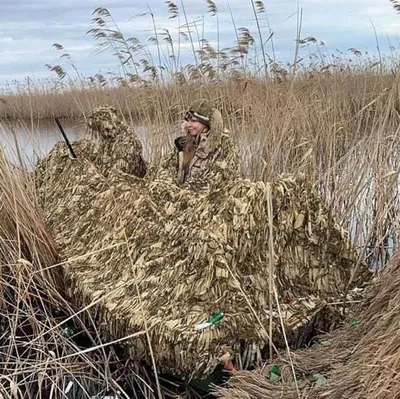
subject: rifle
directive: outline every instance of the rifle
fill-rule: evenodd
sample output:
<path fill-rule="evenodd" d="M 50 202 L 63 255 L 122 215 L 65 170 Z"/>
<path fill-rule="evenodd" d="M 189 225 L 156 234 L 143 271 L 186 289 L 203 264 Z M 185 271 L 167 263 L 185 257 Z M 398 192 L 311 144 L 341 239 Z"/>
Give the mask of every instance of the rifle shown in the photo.
<path fill-rule="evenodd" d="M 58 118 L 56 117 L 55 116 L 55 121 L 57 124 L 66 143 L 68 147 L 70 152 L 73 159 L 75 159 L 77 158 L 70 143 L 64 130 Z"/>

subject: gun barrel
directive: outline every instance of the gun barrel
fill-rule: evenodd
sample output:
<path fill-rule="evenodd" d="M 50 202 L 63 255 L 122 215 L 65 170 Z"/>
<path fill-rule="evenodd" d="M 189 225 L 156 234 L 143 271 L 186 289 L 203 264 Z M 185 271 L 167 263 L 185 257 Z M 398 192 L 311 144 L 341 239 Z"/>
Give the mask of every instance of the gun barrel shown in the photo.
<path fill-rule="evenodd" d="M 77 158 L 71 145 L 63 128 L 58 118 L 56 117 L 55 116 L 55 121 L 57 124 L 66 143 L 73 158 L 75 159 Z"/>

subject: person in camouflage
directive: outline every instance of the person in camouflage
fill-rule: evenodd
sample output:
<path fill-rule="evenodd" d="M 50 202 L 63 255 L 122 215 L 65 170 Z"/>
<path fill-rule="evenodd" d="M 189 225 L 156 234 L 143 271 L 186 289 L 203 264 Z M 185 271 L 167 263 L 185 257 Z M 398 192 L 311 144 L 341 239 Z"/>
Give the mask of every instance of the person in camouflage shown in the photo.
<path fill-rule="evenodd" d="M 67 277 L 71 296 L 77 307 L 96 301 L 100 329 L 117 341 L 139 331 L 148 331 L 148 335 L 138 336 L 126 341 L 130 356 L 151 364 L 153 355 L 158 367 L 189 378 L 209 374 L 219 362 L 233 373 L 232 359 L 240 359 L 237 364 L 258 365 L 265 359 L 270 335 L 263 326 L 272 325 L 274 345 L 298 346 L 308 342 L 311 329 L 323 329 L 336 313 L 327 303 L 336 302 L 345 293 L 352 274 L 364 270 L 343 229 L 338 226 L 313 185 L 305 176 L 279 176 L 271 182 L 240 180 L 238 156 L 228 131 L 224 130 L 221 114 L 206 101 L 201 99 L 189 107 L 183 129 L 185 135 L 175 141 L 176 148 L 161 168 L 147 169 L 142 157 L 140 141 L 126 122 L 110 107 L 96 108 L 88 118 L 88 138 L 72 144 L 77 158 L 72 160 L 64 143 L 58 144 L 38 165 L 35 171 L 36 194 L 48 227 L 52 233 Z M 222 322 L 198 331 L 198 326 L 206 324 L 215 313 L 224 315 Z M 273 279 L 275 300 L 270 307 L 271 295 L 268 287 L 270 275 Z M 150 342 L 154 352 L 146 351 Z M 358 276 L 354 283 L 362 281 Z"/>
<path fill-rule="evenodd" d="M 239 178 L 239 157 L 229 131 L 224 128 L 221 113 L 207 100 L 201 99 L 194 102 L 186 112 L 182 128 L 184 135 L 174 139 L 175 148 L 173 152 L 163 163 L 157 177 L 165 178 L 168 174 L 173 175 L 179 184 L 192 187 L 201 186 L 218 185 L 223 182 Z"/>
<path fill-rule="evenodd" d="M 179 137 L 174 141 L 178 151 L 178 182 L 181 184 L 190 179 L 192 170 L 200 169 L 204 159 L 208 156 L 210 151 L 209 144 L 209 136 L 211 132 L 211 121 L 213 110 L 210 103 L 205 100 L 201 100 L 194 103 L 186 113 L 184 129 L 186 129 L 186 135 Z"/>
<path fill-rule="evenodd" d="M 214 187 L 239 178 L 239 157 L 229 131 L 224 126 L 221 114 L 208 100 L 201 99 L 192 103 L 186 112 L 182 128 L 184 135 L 174 139 L 174 150 L 162 163 L 160 168 L 147 164 L 142 155 L 142 144 L 130 126 L 124 121 L 113 107 L 102 106 L 95 109 L 87 118 L 87 137 L 73 144 L 79 158 L 83 157 L 89 160 L 106 178 L 111 171 L 116 169 L 128 174 L 150 181 L 172 180 L 179 185 L 189 188 L 207 188 Z"/>
<path fill-rule="evenodd" d="M 103 175 L 107 176 L 113 167 L 127 173 L 141 178 L 146 175 L 148 168 L 146 163 L 142 155 L 142 145 L 135 133 L 131 128 L 118 114 L 116 108 L 103 106 L 95 109 L 87 118 L 87 139 L 91 144 L 89 150 L 86 155 L 95 166 L 101 171 Z"/>

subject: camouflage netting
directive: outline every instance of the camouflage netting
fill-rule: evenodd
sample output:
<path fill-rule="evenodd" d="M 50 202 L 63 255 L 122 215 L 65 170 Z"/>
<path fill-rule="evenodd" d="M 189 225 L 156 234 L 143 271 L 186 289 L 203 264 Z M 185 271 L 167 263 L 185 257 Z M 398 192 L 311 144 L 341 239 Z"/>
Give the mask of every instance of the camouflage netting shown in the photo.
<path fill-rule="evenodd" d="M 347 325 L 339 329 L 335 330 L 333 334 L 327 334 L 319 337 L 320 341 L 310 348 L 291 351 L 290 359 L 285 350 L 281 352 L 279 357 L 275 358 L 272 363 L 253 371 L 240 371 L 233 374 L 228 383 L 221 387 L 216 387 L 214 391 L 215 396 L 221 399 L 294 399 L 302 398 L 315 399 L 320 398 L 325 392 L 333 371 L 342 369 L 352 355 L 355 347 L 359 340 L 359 331 Z M 338 381 L 338 385 L 342 382 L 341 377 Z M 279 370 L 278 374 L 274 374 L 275 370 Z M 348 397 L 344 395 L 339 397 Z M 296 375 L 296 383 L 294 377 Z"/>
<path fill-rule="evenodd" d="M 334 333 L 332 337 L 325 337 L 321 344 L 306 350 L 297 351 L 292 354 L 293 365 L 300 382 L 307 381 L 305 389 L 300 391 L 300 396 L 309 399 L 325 398 L 334 399 L 394 399 L 400 397 L 400 386 L 398 374 L 400 368 L 399 343 L 400 291 L 400 252 L 397 252 L 389 264 L 378 277 L 369 291 L 364 304 L 357 318 L 353 318 L 347 327 Z M 232 377 L 228 386 L 217 390 L 216 394 L 220 399 L 272 398 L 295 399 L 299 397 L 294 387 L 289 361 L 280 359 L 282 374 L 278 381 L 271 382 L 266 371 L 240 372 Z M 322 378 L 323 384 L 316 384 L 315 377 Z"/>
<path fill-rule="evenodd" d="M 325 302 L 342 295 L 353 271 L 357 256 L 343 230 L 337 225 L 305 177 L 283 176 L 270 183 L 254 182 L 238 179 L 238 160 L 229 133 L 219 132 L 216 149 L 207 160 L 208 166 L 189 183 L 180 187 L 175 181 L 174 155 L 158 170 L 149 169 L 147 177 L 142 180 L 144 162 L 137 151 L 139 144 L 133 132 L 113 116 L 114 110 L 100 108 L 89 119 L 89 134 L 95 129 L 99 138 L 108 144 L 95 145 L 87 139 L 74 143 L 77 159 L 71 159 L 65 144 L 58 144 L 37 167 L 38 191 L 41 203 L 65 264 L 66 273 L 71 279 L 75 299 L 83 304 L 89 301 L 98 301 L 98 316 L 105 331 L 116 339 L 148 328 L 150 342 L 159 369 L 186 375 L 202 375 L 213 369 L 222 353 L 228 349 L 234 352 L 243 365 L 260 362 L 268 339 L 270 299 L 274 297 L 274 292 L 269 293 L 270 255 L 274 250 L 274 284 L 281 306 L 280 311 L 291 346 L 300 345 L 309 325 L 323 318 L 329 323 L 330 311 Z M 127 347 L 132 358 L 149 361 L 150 354 L 145 335 L 133 338 Z M 284 345 L 277 305 L 273 300 L 272 324 L 274 345 Z M 196 333 L 195 325 L 206 321 L 213 312 L 224 312 L 225 318 L 216 326 Z M 119 127 L 116 135 L 103 134 L 104 125 L 113 130 L 107 119 L 108 112 Z M 272 205 L 273 248 L 269 247 L 268 205 Z M 132 147 L 117 148 L 116 141 L 133 143 Z M 119 167 L 119 159 L 126 160 L 125 171 Z M 103 166 L 101 159 L 107 159 L 107 167 Z"/>

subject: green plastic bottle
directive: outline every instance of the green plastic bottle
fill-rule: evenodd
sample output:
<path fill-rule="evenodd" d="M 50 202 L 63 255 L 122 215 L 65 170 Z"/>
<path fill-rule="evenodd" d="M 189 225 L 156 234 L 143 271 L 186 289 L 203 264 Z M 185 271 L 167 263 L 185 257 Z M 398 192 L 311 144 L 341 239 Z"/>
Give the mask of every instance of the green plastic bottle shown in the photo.
<path fill-rule="evenodd" d="M 74 332 L 71 328 L 67 327 L 65 327 L 63 331 L 63 336 L 67 338 L 71 338 L 73 336 Z"/>
<path fill-rule="evenodd" d="M 221 322 L 224 317 L 224 313 L 222 312 L 216 312 L 211 315 L 209 321 L 212 325 L 215 325 Z"/>

